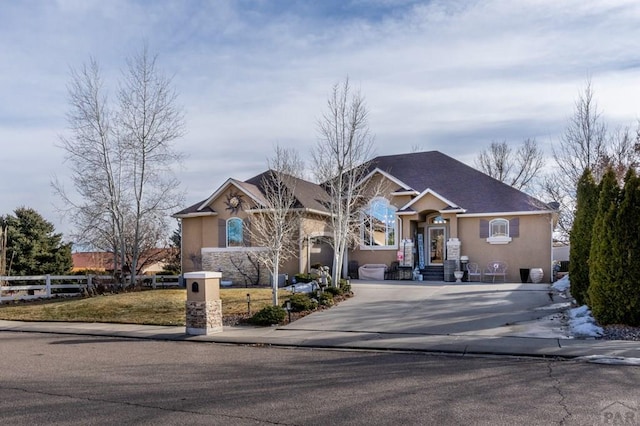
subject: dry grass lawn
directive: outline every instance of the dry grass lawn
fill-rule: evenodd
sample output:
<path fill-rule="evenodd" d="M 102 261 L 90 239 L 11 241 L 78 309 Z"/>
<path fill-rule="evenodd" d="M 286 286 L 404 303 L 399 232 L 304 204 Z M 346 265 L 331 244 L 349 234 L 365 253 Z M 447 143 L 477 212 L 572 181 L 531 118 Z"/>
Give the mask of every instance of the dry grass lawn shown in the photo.
<path fill-rule="evenodd" d="M 0 320 L 38 321 L 101 322 L 158 325 L 185 325 L 185 311 L 186 289 L 167 289 L 165 290 L 152 290 L 99 296 L 77 299 L 61 299 L 24 303 L 0 303 Z M 220 290 L 223 308 L 223 316 L 247 314 L 247 293 L 251 294 L 251 309 L 253 313 L 271 304 L 271 289 L 224 289 Z M 280 292 L 280 297 L 286 297 L 287 292 Z"/>

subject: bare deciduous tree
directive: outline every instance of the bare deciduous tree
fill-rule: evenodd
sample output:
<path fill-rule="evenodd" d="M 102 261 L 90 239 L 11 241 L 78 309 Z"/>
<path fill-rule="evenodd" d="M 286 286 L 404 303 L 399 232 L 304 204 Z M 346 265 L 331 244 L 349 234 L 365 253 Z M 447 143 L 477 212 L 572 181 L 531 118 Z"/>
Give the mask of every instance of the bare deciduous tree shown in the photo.
<path fill-rule="evenodd" d="M 175 192 L 180 183 L 172 172 L 172 167 L 183 158 L 173 147 L 172 142 L 184 135 L 184 123 L 183 112 L 176 105 L 177 94 L 172 88 L 170 79 L 163 76 L 156 67 L 156 57 L 150 57 L 146 45 L 141 52 L 128 61 L 128 72 L 125 76 L 119 92 L 120 110 L 118 116 L 118 125 L 123 144 L 128 175 L 129 188 L 133 190 L 133 212 L 131 224 L 133 228 L 133 237 L 131 241 L 131 267 L 132 273 L 138 270 L 137 263 L 141 252 L 151 248 L 149 243 L 157 244 L 161 233 L 167 228 L 167 221 L 170 211 L 178 207 L 181 200 L 181 194 Z"/>
<path fill-rule="evenodd" d="M 7 225 L 0 225 L 0 276 L 6 276 L 7 258 L 7 251 L 8 233 L 8 229 Z"/>
<path fill-rule="evenodd" d="M 274 156 L 268 160 L 268 171 L 264 174 L 261 184 L 266 204 L 263 208 L 252 209 L 251 228 L 251 241 L 262 249 L 255 252 L 260 262 L 271 271 L 272 279 L 273 306 L 278 306 L 278 278 L 280 265 L 298 253 L 298 243 L 300 223 L 300 210 L 296 208 L 297 200 L 295 193 L 299 174 L 303 169 L 303 164 L 296 151 L 276 146 Z"/>
<path fill-rule="evenodd" d="M 342 273 L 344 256 L 350 244 L 359 238 L 360 215 L 361 207 L 366 203 L 366 199 L 370 194 L 367 187 L 359 184 L 368 172 L 368 163 L 372 157 L 373 147 L 373 138 L 369 132 L 368 121 L 368 111 L 364 100 L 359 91 L 352 91 L 348 78 L 341 84 L 335 84 L 327 103 L 327 109 L 318 122 L 319 140 L 312 152 L 313 168 L 316 179 L 324 186 L 329 194 L 330 225 L 333 237 L 330 242 L 334 250 L 332 274 L 333 284 L 337 286 Z"/>
<path fill-rule="evenodd" d="M 508 146 L 507 141 L 499 142 L 492 142 L 489 148 L 480 152 L 475 162 L 477 168 L 486 174 L 517 189 L 525 191 L 529 189 L 535 178 L 539 175 L 544 164 L 543 159 L 543 152 L 539 147 L 535 139 L 526 139 L 520 147 L 514 152 L 512 148 Z"/>
<path fill-rule="evenodd" d="M 547 198 L 560 203 L 560 215 L 557 229 L 564 238 L 569 235 L 573 222 L 577 184 L 584 171 L 588 168 L 592 171 L 595 181 L 599 182 L 608 167 L 613 167 L 620 181 L 630 167 L 636 168 L 640 163 L 638 140 L 632 136 L 627 128 L 609 134 L 601 113 L 594 98 L 594 91 L 590 80 L 587 80 L 585 88 L 579 95 L 575 103 L 575 109 L 567 127 L 558 144 L 552 149 L 556 166 L 554 171 L 547 176 L 543 185 L 543 190 Z"/>
<path fill-rule="evenodd" d="M 575 102 L 575 110 L 563 135 L 559 144 L 553 148 L 553 154 L 564 183 L 574 191 L 577 183 L 585 169 L 589 168 L 592 172 L 596 181 L 600 181 L 605 170 L 603 158 L 606 154 L 607 148 L 607 129 L 594 97 L 594 92 L 590 80 L 587 80 L 586 87 Z"/>
<path fill-rule="evenodd" d="M 117 103 L 114 108 L 110 103 L 102 83 L 99 66 L 94 59 L 80 69 L 71 71 L 71 80 L 68 87 L 70 110 L 67 116 L 72 136 L 61 138 L 61 146 L 65 151 L 71 174 L 71 179 L 78 199 L 67 193 L 61 182 L 54 180 L 53 186 L 65 204 L 64 210 L 68 213 L 76 228 L 74 236 L 81 241 L 114 254 L 114 268 L 122 269 L 130 264 L 132 284 L 139 269 L 140 255 L 166 242 L 168 213 L 179 205 L 182 198 L 172 168 L 181 161 L 182 156 L 173 149 L 173 142 L 184 133 L 183 113 L 176 103 L 176 95 L 171 86 L 171 80 L 162 76 L 156 66 L 156 57 L 150 56 L 145 45 L 140 53 L 128 61 L 128 67 L 119 86 Z"/>
<path fill-rule="evenodd" d="M 80 241 L 89 242 L 93 247 L 113 253 L 113 265 L 124 265 L 124 211 L 123 192 L 124 158 L 115 131 L 112 126 L 113 114 L 109 107 L 98 64 L 92 57 L 89 63 L 78 70 L 72 69 L 68 92 L 70 107 L 67 117 L 72 136 L 61 138 L 61 146 L 66 152 L 66 159 L 71 175 L 71 181 L 79 197 L 78 201 L 70 196 L 60 181 L 54 180 L 53 187 L 63 200 L 65 210 L 75 227 L 75 238 Z"/>

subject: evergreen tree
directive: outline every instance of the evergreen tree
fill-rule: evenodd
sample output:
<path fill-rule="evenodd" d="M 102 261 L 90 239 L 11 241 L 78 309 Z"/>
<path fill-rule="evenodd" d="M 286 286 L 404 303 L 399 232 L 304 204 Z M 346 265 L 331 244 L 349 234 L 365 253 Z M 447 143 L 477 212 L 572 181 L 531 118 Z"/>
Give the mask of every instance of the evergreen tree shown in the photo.
<path fill-rule="evenodd" d="M 615 321 L 615 309 L 611 303 L 612 289 L 615 285 L 612 281 L 617 278 L 613 272 L 618 266 L 618 260 L 614 258 L 613 248 L 618 244 L 614 241 L 617 236 L 617 227 L 616 212 L 618 207 L 620 190 L 613 169 L 608 168 L 600 184 L 600 193 L 597 213 L 594 224 L 589 262 L 590 273 L 589 277 L 590 281 L 588 292 L 588 302 L 595 318 L 602 324 L 608 324 Z"/>
<path fill-rule="evenodd" d="M 639 260 L 640 252 L 640 179 L 631 168 L 626 175 L 619 208 L 617 214 L 617 236 L 615 242 L 613 259 L 618 262 L 617 268 L 611 271 L 616 277 L 612 285 L 609 303 L 616 308 L 616 315 L 615 322 L 631 325 L 640 325 L 640 264 Z"/>
<path fill-rule="evenodd" d="M 164 266 L 164 271 L 178 276 L 181 272 L 181 245 L 182 247 L 181 238 L 181 223 L 182 222 L 178 221 L 178 226 L 173 232 L 170 238 L 171 257 L 168 263 Z"/>
<path fill-rule="evenodd" d="M 8 275 L 35 275 L 48 274 L 59 275 L 68 273 L 72 267 L 71 244 L 62 243 L 62 234 L 54 233 L 54 226 L 33 209 L 22 207 L 14 210 L 15 216 L 9 215 L 0 218 L 0 227 L 5 226 L 7 230 L 7 237 L 6 270 Z"/>
<path fill-rule="evenodd" d="M 575 217 L 570 236 L 570 245 L 571 249 L 570 254 L 569 273 L 571 285 L 571 294 L 580 305 L 587 303 L 587 292 L 589 285 L 589 258 L 591 247 L 593 226 L 597 212 L 598 205 L 599 191 L 598 187 L 589 168 L 586 168 L 578 183 L 577 188 L 577 203 Z"/>

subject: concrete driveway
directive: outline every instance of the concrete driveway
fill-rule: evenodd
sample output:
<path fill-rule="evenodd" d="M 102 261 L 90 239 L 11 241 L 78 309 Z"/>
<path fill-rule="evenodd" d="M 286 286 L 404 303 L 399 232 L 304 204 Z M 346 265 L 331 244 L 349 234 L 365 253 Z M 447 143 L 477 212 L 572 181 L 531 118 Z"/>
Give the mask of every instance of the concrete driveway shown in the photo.
<path fill-rule="evenodd" d="M 329 310 L 318 312 L 296 321 L 283 328 L 290 330 L 358 332 L 431 335 L 515 336 L 520 337 L 566 337 L 558 313 L 564 309 L 551 299 L 549 284 L 524 284 L 506 283 L 494 284 L 397 281 L 372 282 L 356 281 L 352 285 L 356 296 Z M 549 316 L 555 313 L 557 318 L 549 320 Z"/>

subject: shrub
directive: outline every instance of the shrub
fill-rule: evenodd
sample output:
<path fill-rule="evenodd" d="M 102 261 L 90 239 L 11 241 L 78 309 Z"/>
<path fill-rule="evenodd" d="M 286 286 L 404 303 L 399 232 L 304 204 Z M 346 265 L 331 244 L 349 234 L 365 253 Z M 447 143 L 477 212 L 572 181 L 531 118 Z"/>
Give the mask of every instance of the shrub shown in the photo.
<path fill-rule="evenodd" d="M 338 296 L 342 294 L 343 292 L 344 291 L 340 288 L 332 287 L 330 286 L 324 289 L 325 294 L 326 293 L 328 293 L 332 295 L 333 296 Z"/>
<path fill-rule="evenodd" d="M 301 293 L 297 293 L 292 295 L 289 299 L 292 312 L 299 312 L 311 310 L 317 308 L 317 302 L 311 299 L 308 294 Z"/>
<path fill-rule="evenodd" d="M 343 293 L 351 293 L 351 285 L 349 281 L 344 279 L 341 279 L 340 282 L 340 289 L 341 289 Z"/>
<path fill-rule="evenodd" d="M 588 298 L 589 278 L 589 259 L 592 242 L 592 234 L 598 207 L 599 193 L 599 189 L 588 167 L 584 172 L 578 183 L 577 190 L 576 211 L 572 229 L 570 235 L 570 253 L 569 274 L 570 278 L 571 294 L 579 304 L 585 304 Z"/>
<path fill-rule="evenodd" d="M 259 311 L 250 318 L 249 322 L 256 325 L 267 326 L 271 325 L 278 324 L 284 320 L 286 316 L 286 311 L 282 307 L 276 306 L 267 306 Z"/>
<path fill-rule="evenodd" d="M 334 298 L 332 293 L 328 292 L 323 292 L 317 297 L 319 305 L 328 307 L 333 306 L 334 302 Z"/>
<path fill-rule="evenodd" d="M 295 275 L 295 279 L 297 283 L 308 283 L 317 279 L 318 277 L 317 275 L 313 274 L 308 274 L 300 273 L 302 274 L 297 274 Z"/>

